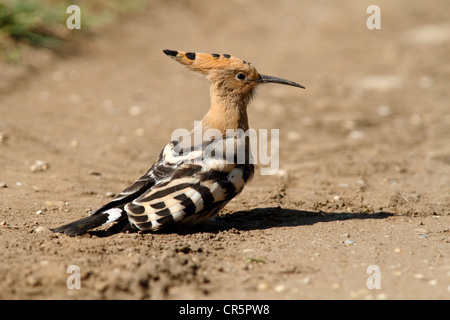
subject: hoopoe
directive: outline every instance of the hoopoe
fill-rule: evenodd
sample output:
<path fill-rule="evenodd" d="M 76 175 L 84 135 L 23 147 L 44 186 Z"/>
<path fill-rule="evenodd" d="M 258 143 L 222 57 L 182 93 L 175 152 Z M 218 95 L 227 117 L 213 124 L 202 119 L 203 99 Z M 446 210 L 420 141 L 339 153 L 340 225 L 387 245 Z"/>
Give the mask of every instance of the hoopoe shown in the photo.
<path fill-rule="evenodd" d="M 190 225 L 202 222 L 216 215 L 227 203 L 241 192 L 244 186 L 254 176 L 254 166 L 251 159 L 248 137 L 234 133 L 248 130 L 247 106 L 252 98 L 256 87 L 265 83 L 278 83 L 303 88 L 304 87 L 294 82 L 275 77 L 259 74 L 251 64 L 228 54 L 210 54 L 169 50 L 162 50 L 165 54 L 192 70 L 204 75 L 210 80 L 211 107 L 201 121 L 201 128 L 192 130 L 189 134 L 167 144 L 160 154 L 158 159 L 146 173 L 119 194 L 110 202 L 101 207 L 90 216 L 51 230 L 71 236 L 79 235 L 105 224 L 115 222 L 114 231 L 139 230 L 156 231 L 175 223 Z M 203 134 L 213 128 L 217 134 L 209 139 L 204 139 Z M 238 161 L 236 154 L 244 149 L 244 160 Z M 199 133 L 202 138 L 199 142 L 194 138 Z"/>

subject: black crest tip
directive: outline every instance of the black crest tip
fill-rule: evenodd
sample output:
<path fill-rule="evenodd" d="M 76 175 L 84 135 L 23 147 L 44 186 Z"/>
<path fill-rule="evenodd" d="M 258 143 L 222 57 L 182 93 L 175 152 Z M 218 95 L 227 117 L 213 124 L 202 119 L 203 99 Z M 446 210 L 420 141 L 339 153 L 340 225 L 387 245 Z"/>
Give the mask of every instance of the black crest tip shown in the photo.
<path fill-rule="evenodd" d="M 179 51 L 166 49 L 162 51 L 164 52 L 164 53 L 169 56 L 175 57 L 178 53 L 178 52 Z"/>
<path fill-rule="evenodd" d="M 185 55 L 188 59 L 193 60 L 195 60 L 196 54 L 195 52 L 189 52 L 185 53 Z"/>

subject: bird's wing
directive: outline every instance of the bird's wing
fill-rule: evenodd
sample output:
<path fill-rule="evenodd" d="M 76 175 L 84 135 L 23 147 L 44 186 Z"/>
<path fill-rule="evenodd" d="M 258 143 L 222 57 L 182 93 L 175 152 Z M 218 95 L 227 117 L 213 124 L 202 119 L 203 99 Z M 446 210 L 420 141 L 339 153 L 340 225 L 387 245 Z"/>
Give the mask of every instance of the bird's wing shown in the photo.
<path fill-rule="evenodd" d="M 201 166 L 192 165 L 192 166 L 187 165 L 182 168 L 175 169 L 174 176 L 177 175 L 177 178 L 158 184 L 125 206 L 130 221 L 133 225 L 142 230 L 157 230 L 173 222 L 181 221 L 188 224 L 198 222 L 210 218 L 215 214 L 230 200 L 242 191 L 244 185 L 251 175 L 246 165 L 235 165 L 230 172 L 216 171 L 203 171 Z"/>
<path fill-rule="evenodd" d="M 132 225 L 142 230 L 157 230 L 173 222 L 196 223 L 211 217 L 223 208 L 225 204 L 241 192 L 245 184 L 253 176 L 253 165 L 247 162 L 243 163 L 237 161 L 237 156 L 228 157 L 225 151 L 227 143 L 236 148 L 236 137 L 231 137 L 204 142 L 196 145 L 189 144 L 185 145 L 176 141 L 171 142 L 162 150 L 158 159 L 150 169 L 135 182 L 125 189 L 110 202 L 97 210 L 94 215 L 106 212 L 111 209 L 118 208 L 125 210 Z"/>
<path fill-rule="evenodd" d="M 235 158 L 231 156 L 232 162 L 226 160 L 226 154 L 219 152 L 228 139 L 223 139 L 193 147 L 185 153 L 180 153 L 176 148 L 176 144 L 170 144 L 162 151 L 160 161 L 154 164 L 155 168 L 163 167 L 168 178 L 159 181 L 151 188 L 129 203 L 125 205 L 125 210 L 131 223 L 136 227 L 142 230 L 158 230 L 173 222 L 180 222 L 189 224 L 196 223 L 209 218 L 216 214 L 229 201 L 241 192 L 245 184 L 253 176 L 253 164 L 234 162 Z"/>

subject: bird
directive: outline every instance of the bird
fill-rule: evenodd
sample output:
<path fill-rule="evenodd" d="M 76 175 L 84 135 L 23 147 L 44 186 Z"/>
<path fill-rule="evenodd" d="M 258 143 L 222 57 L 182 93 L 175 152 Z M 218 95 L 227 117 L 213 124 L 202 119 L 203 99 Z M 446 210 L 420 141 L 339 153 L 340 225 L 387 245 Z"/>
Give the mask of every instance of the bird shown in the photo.
<path fill-rule="evenodd" d="M 113 233 L 140 230 L 154 232 L 172 225 L 189 226 L 201 223 L 213 217 L 232 199 L 241 193 L 246 183 L 250 181 L 254 174 L 254 162 L 251 156 L 249 140 L 245 133 L 249 129 L 247 107 L 254 95 L 256 87 L 268 83 L 276 83 L 305 89 L 305 87 L 295 82 L 276 77 L 260 74 L 251 63 L 228 54 L 188 52 L 165 49 L 164 54 L 183 65 L 189 70 L 202 74 L 210 81 L 210 92 L 211 104 L 209 110 L 204 116 L 199 125 L 187 133 L 169 142 L 161 151 L 158 158 L 148 171 L 109 202 L 99 208 L 89 216 L 50 230 L 56 233 L 61 233 L 71 236 L 81 235 L 101 226 L 112 224 Z M 213 133 L 209 139 L 205 137 L 209 131 Z"/>

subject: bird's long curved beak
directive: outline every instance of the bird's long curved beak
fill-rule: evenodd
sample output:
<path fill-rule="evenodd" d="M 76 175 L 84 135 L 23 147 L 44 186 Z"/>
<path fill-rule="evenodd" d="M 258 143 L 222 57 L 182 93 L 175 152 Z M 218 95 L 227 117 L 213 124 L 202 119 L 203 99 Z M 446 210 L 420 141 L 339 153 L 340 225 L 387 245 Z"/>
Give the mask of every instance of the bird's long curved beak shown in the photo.
<path fill-rule="evenodd" d="M 305 87 L 299 84 L 289 80 L 287 80 L 280 78 L 261 74 L 260 77 L 261 78 L 257 80 L 258 82 L 267 83 L 276 83 L 293 86 L 305 89 Z"/>

